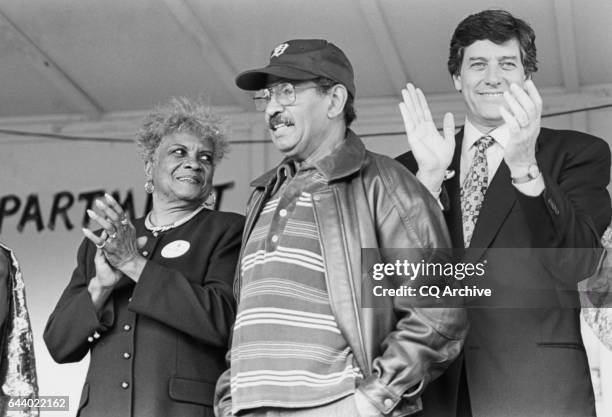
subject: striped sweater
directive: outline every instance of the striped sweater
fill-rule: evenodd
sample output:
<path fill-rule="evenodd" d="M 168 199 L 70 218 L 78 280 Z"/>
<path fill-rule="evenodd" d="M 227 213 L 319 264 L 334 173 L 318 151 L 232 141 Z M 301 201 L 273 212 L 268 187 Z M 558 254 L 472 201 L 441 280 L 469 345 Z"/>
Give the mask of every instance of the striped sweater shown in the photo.
<path fill-rule="evenodd" d="M 359 369 L 355 366 L 351 350 L 338 327 L 330 305 L 326 282 L 325 269 L 310 194 L 327 186 L 325 179 L 314 168 L 300 170 L 293 176 L 278 175 L 282 179 L 287 178 L 264 207 L 246 244 L 241 264 L 242 284 L 238 313 L 234 329 L 231 373 L 232 406 L 234 415 L 241 410 L 263 407 L 295 408 L 312 407 L 325 404 L 354 392 L 357 378 L 361 377 Z"/>

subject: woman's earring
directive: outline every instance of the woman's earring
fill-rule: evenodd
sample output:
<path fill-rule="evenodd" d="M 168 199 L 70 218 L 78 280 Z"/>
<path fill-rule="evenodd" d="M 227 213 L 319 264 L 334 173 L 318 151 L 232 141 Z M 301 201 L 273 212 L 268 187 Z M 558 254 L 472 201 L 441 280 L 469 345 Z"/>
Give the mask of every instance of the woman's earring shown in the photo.
<path fill-rule="evenodd" d="M 215 208 L 216 204 L 216 194 L 215 192 L 211 192 L 208 196 L 204 204 L 206 206 L 210 208 Z M 212 196 L 212 199 L 209 198 Z M 210 200 L 212 201 L 209 201 Z"/>
<path fill-rule="evenodd" d="M 149 194 L 152 194 L 154 190 L 154 185 L 152 180 L 147 180 L 144 185 L 145 192 Z"/>

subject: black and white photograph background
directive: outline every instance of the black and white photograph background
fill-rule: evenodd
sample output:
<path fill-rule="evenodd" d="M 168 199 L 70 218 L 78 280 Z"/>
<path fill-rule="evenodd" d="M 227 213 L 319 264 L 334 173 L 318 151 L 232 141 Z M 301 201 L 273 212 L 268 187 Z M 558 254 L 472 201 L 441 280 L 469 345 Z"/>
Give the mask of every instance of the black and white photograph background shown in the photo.
<path fill-rule="evenodd" d="M 230 151 L 214 172 L 218 209 L 243 214 L 250 191 L 249 182 L 277 164 L 282 158 L 271 143 L 262 114 L 255 111 L 251 95 L 235 87 L 234 79 L 241 71 L 266 65 L 271 50 L 286 39 L 324 38 L 343 48 L 355 70 L 357 119 L 352 127 L 364 140 L 370 150 L 393 157 L 409 150 L 398 104 L 407 81 L 421 88 L 429 100 L 435 123 L 441 129 L 444 112 L 452 112 L 458 125 L 463 124 L 466 110 L 447 70 L 448 46 L 454 28 L 465 16 L 488 8 L 502 8 L 530 23 L 536 34 L 538 70 L 533 79 L 544 100 L 542 126 L 587 132 L 612 143 L 612 4 L 609 0 L 468 0 L 459 2 L 447 0 L 257 0 L 112 0 L 89 2 L 71 0 L 4 0 L 0 5 L 0 215 L 0 240 L 14 251 L 23 274 L 34 343 L 39 396 L 68 396 L 70 411 L 41 412 L 58 417 L 75 416 L 89 360 L 59 365 L 51 359 L 42 337 L 45 324 L 76 266 L 76 251 L 83 237 L 81 227 L 91 227 L 86 211 L 105 191 L 115 196 L 133 217 L 142 217 L 148 210 L 143 164 L 134 141 L 143 116 L 157 104 L 173 96 L 205 97 L 213 109 L 224 117 L 230 132 Z M 612 415 L 612 352 L 584 322 L 583 338 L 587 350 L 599 416 Z"/>

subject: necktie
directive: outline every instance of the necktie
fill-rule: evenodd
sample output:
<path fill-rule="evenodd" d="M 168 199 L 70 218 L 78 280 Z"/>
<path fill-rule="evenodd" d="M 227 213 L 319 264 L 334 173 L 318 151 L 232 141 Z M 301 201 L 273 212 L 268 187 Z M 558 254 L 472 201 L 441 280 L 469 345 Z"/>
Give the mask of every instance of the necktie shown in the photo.
<path fill-rule="evenodd" d="M 469 246 L 488 185 L 488 165 L 485 152 L 494 142 L 493 138 L 487 135 L 482 137 L 476 141 L 474 145 L 476 149 L 470 168 L 462 186 L 460 194 L 463 228 L 464 241 L 465 247 Z"/>

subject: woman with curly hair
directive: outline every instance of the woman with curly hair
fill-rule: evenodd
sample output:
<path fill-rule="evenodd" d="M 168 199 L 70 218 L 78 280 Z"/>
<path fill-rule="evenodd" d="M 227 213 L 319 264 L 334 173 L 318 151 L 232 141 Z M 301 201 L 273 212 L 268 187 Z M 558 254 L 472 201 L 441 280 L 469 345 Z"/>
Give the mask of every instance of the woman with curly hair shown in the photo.
<path fill-rule="evenodd" d="M 51 355 L 60 363 L 80 361 L 88 352 L 92 356 L 76 416 L 89 417 L 213 416 L 212 405 L 216 380 L 225 368 L 224 358 L 235 313 L 232 285 L 243 225 L 243 216 L 215 211 L 206 208 L 212 192 L 214 170 L 227 148 L 226 131 L 222 122 L 204 103 L 184 98 L 173 98 L 147 116 L 139 133 L 138 143 L 142 151 L 146 177 L 145 190 L 152 195 L 152 210 L 144 217 L 131 222 L 117 202 L 109 195 L 96 201 L 96 211 L 87 212 L 102 228 L 98 233 L 83 228 L 85 238 L 78 251 L 76 268 L 45 328 L 44 338 Z"/>

